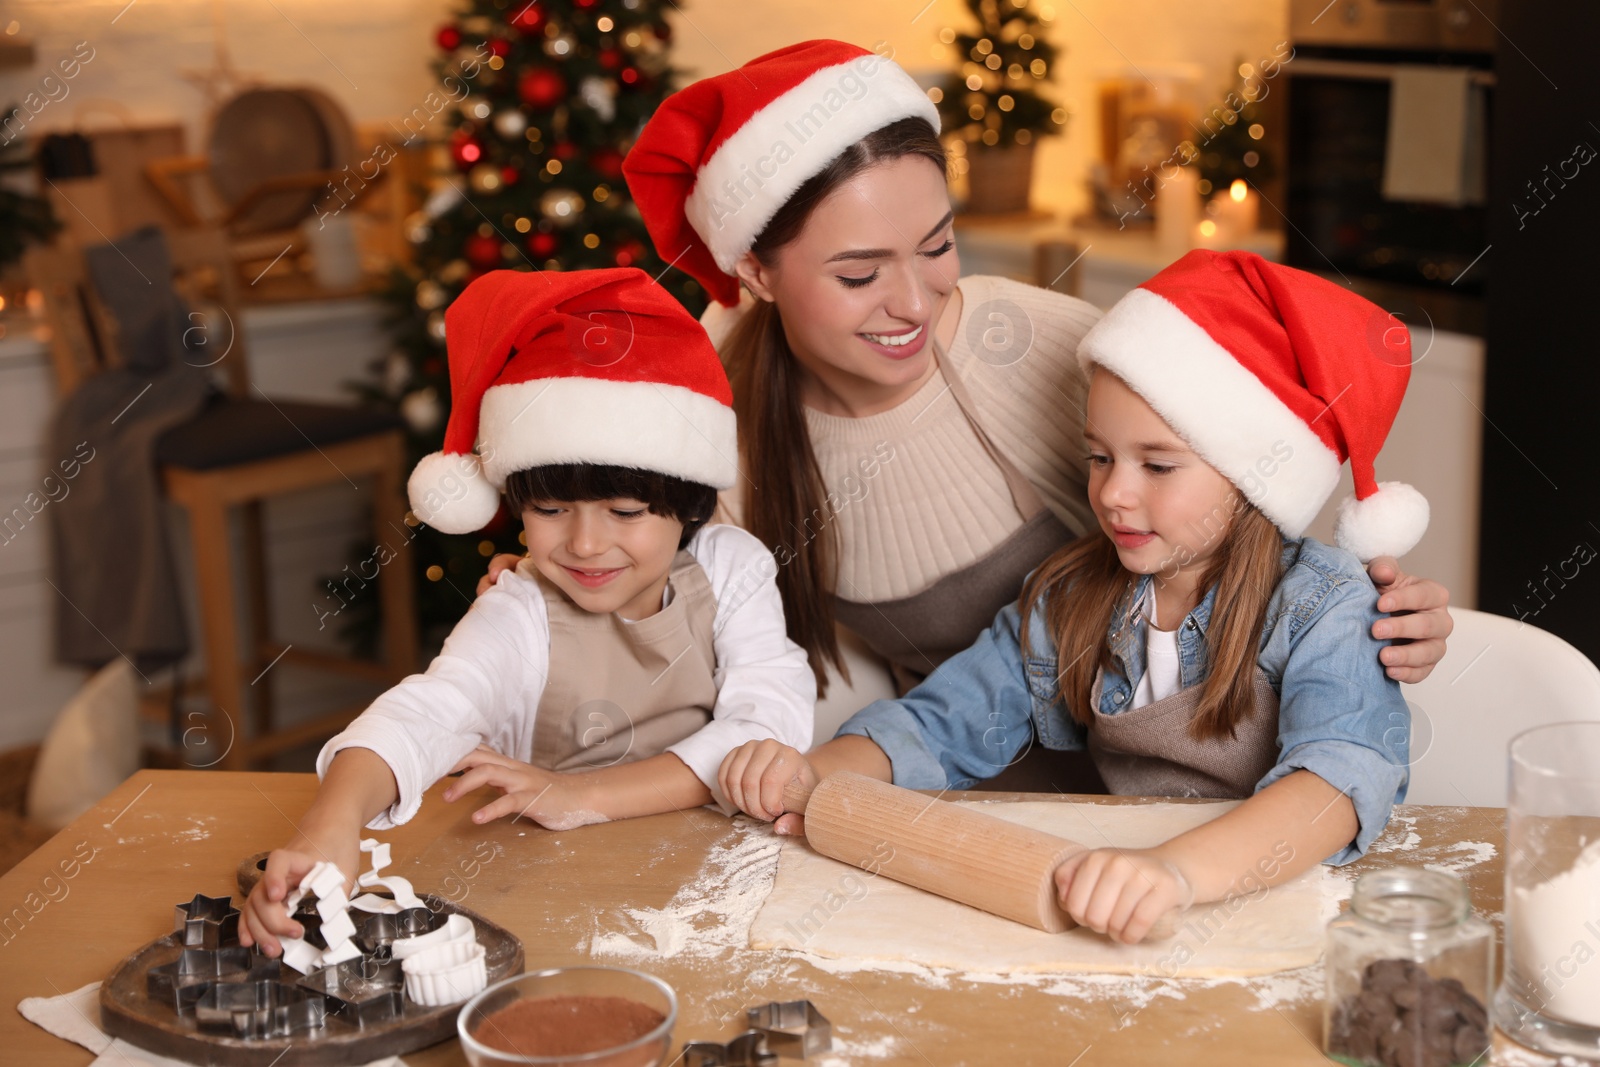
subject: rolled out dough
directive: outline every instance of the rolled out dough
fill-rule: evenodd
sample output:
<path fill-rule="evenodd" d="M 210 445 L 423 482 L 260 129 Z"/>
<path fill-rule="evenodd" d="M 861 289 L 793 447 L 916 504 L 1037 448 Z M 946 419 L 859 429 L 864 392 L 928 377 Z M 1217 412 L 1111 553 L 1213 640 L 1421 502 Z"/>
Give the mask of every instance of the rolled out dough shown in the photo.
<path fill-rule="evenodd" d="M 1290 882 L 1246 896 L 1190 908 L 1169 941 L 1126 946 L 1084 929 L 1051 935 L 820 856 L 797 838 L 784 843 L 772 892 L 750 929 L 750 947 L 795 949 L 822 957 L 916 963 L 971 972 L 1125 973 L 1181 977 L 1255 976 L 1308 965 L 1318 960 L 1323 942 L 1324 871 L 1320 864 Z M 1053 803 L 979 803 L 965 804 L 1004 819 L 1058 834 L 1090 847 L 1150 847 L 1215 818 L 1238 803 L 1117 805 Z"/>

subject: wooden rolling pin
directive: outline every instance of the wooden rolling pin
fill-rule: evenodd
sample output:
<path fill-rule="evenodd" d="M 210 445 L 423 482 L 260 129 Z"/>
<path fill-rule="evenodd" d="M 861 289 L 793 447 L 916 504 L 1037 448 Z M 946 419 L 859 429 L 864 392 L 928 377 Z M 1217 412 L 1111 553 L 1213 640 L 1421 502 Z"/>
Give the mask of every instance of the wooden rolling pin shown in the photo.
<path fill-rule="evenodd" d="M 830 774 L 809 792 L 796 780 L 784 789 L 785 810 L 805 815 L 805 836 L 817 853 L 1049 933 L 1061 933 L 1077 925 L 1059 905 L 1053 875 L 1063 862 L 1087 849 L 1082 844 L 850 772 Z M 1175 931 L 1175 913 L 1169 913 L 1147 934 L 1147 940 L 1164 940 Z"/>

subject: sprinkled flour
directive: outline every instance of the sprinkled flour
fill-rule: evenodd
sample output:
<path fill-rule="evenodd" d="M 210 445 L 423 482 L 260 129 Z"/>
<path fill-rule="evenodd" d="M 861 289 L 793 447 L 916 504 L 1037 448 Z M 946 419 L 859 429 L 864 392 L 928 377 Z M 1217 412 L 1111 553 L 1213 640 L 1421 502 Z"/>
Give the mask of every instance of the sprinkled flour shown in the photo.
<path fill-rule="evenodd" d="M 1110 1003 L 1126 1026 L 1145 1007 L 1160 999 L 1185 1000 L 1191 991 L 1235 985 L 1251 997 L 1250 1010 L 1265 1011 L 1321 997 L 1324 981 L 1322 964 L 1251 978 L 1171 979 L 1147 976 L 1035 972 L 1003 974 L 952 970 L 899 960 L 829 958 L 789 949 L 749 949 L 749 930 L 773 885 L 783 841 L 766 825 L 740 816 L 734 822 L 736 837 L 731 846 L 713 853 L 697 875 L 660 908 L 629 908 L 597 919 L 587 947 L 592 954 L 642 965 L 665 957 L 680 962 L 701 962 L 744 975 L 745 988 L 758 989 L 768 984 L 804 982 L 802 963 L 826 974 L 845 975 L 863 972 L 889 972 L 907 975 L 928 988 L 948 989 L 957 983 L 1030 988 L 1072 1001 Z M 893 1037 L 852 1044 L 836 1040 L 835 1057 L 819 1061 L 825 1065 L 863 1058 L 888 1058 L 898 1051 Z M 1352 881 L 1344 871 L 1328 869 L 1320 922 L 1333 917 L 1350 894 Z"/>

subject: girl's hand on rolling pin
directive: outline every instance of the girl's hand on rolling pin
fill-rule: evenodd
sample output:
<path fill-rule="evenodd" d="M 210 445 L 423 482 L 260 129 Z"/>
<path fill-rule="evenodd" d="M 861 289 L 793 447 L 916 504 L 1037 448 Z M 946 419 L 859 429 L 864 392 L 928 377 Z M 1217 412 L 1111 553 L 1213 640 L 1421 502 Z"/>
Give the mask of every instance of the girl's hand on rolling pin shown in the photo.
<path fill-rule="evenodd" d="M 524 557 L 512 554 L 498 554 L 491 558 L 488 571 L 478 582 L 475 595 L 481 596 L 494 586 L 500 574 L 508 570 L 514 569 Z"/>
<path fill-rule="evenodd" d="M 719 783 L 724 794 L 733 805 L 752 816 L 767 821 L 776 821 L 775 830 L 780 835 L 802 836 L 804 832 L 803 817 L 796 813 L 785 813 L 783 794 L 785 786 L 797 779 L 808 791 L 816 786 L 818 777 L 808 760 L 798 750 L 771 739 L 748 742 L 728 754 L 719 770 Z"/>
<path fill-rule="evenodd" d="M 1193 903 L 1194 893 L 1183 873 L 1156 850 L 1106 849 L 1086 850 L 1062 864 L 1054 874 L 1060 905 L 1076 923 L 1129 945 L 1141 941 L 1161 917 L 1172 910 L 1185 908 Z"/>

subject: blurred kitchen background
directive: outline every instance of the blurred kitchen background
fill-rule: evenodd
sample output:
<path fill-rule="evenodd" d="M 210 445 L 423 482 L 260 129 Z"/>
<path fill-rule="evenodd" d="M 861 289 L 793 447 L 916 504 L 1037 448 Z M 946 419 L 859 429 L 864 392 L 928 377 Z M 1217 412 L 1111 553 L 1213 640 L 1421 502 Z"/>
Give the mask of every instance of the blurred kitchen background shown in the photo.
<path fill-rule="evenodd" d="M 446 538 L 409 524 L 397 494 L 412 461 L 437 447 L 448 402 L 441 309 L 482 270 L 636 265 L 662 271 L 628 202 L 619 167 L 638 125 L 672 88 L 801 39 L 829 36 L 890 52 L 939 100 L 953 153 L 963 271 L 1006 274 L 1107 305 L 1190 247 L 1246 248 L 1325 275 L 1375 299 L 1392 314 L 1373 329 L 1410 328 L 1417 357 L 1410 393 L 1378 469 L 1425 491 L 1435 518 L 1406 568 L 1446 583 L 1456 604 L 1524 618 L 1600 656 L 1600 627 L 1589 610 L 1600 509 L 1581 431 L 1600 384 L 1585 306 L 1600 203 L 1596 62 L 1600 9 L 1545 0 L 1243 0 L 1225 5 L 1159 0 L 917 0 L 799 5 L 758 0 L 332 0 L 11 0 L 0 14 L 0 178 L 0 723 L 0 748 L 28 752 L 68 707 L 105 749 L 111 705 L 141 703 L 123 756 L 182 766 L 302 766 L 318 740 L 390 680 L 419 667 L 469 601 L 490 553 L 517 549 L 517 524 L 503 520 L 477 538 Z M 122 443 L 87 458 L 72 434 L 92 428 Z M 662 279 L 696 311 L 704 299 L 685 274 Z M 92 526 L 95 537 L 57 535 L 56 519 Z M 73 394 L 105 373 L 99 395 Z"/>

